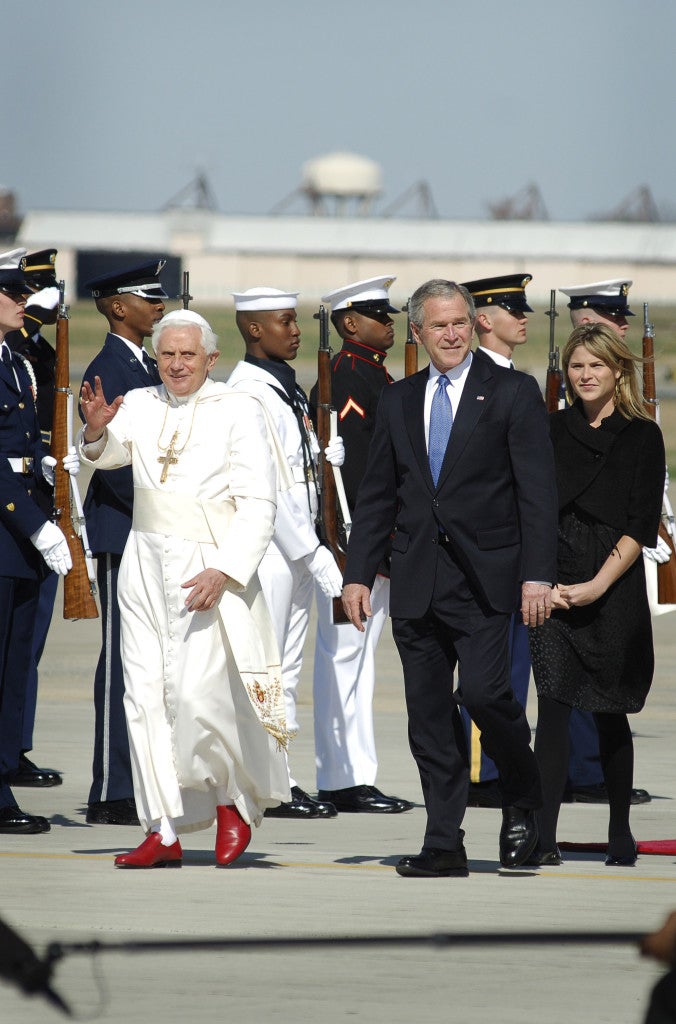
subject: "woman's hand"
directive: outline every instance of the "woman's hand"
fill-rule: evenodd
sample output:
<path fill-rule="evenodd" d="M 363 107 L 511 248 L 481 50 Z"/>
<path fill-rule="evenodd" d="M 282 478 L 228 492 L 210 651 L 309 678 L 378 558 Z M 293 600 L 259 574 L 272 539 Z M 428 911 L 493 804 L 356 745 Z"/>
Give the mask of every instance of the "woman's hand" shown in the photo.
<path fill-rule="evenodd" d="M 595 577 L 592 580 L 576 584 L 564 585 L 558 585 L 557 589 L 560 599 L 566 603 L 561 607 L 580 607 L 588 605 L 594 602 L 604 595 L 605 590 Z"/>
<path fill-rule="evenodd" d="M 552 589 L 551 596 L 552 609 L 567 610 L 570 606 L 569 601 L 562 596 L 559 586 L 555 585 Z"/>

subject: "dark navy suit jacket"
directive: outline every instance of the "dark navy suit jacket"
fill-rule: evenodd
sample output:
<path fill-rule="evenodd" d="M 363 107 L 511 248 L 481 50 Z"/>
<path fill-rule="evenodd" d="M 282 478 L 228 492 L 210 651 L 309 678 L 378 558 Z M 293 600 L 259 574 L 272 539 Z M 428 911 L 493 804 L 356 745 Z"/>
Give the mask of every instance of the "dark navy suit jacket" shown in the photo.
<path fill-rule="evenodd" d="M 133 503 L 132 467 L 124 467 L 116 470 L 94 471 L 85 499 L 84 509 L 90 546 L 94 556 L 104 553 L 122 554 L 130 531 Z M 161 382 L 155 366 L 153 374 L 148 373 L 139 358 L 135 356 L 121 338 L 109 332 L 103 347 L 90 364 L 83 377 L 93 388 L 95 375 L 100 377 L 105 399 L 109 402 L 133 389 L 156 385 Z"/>
<path fill-rule="evenodd" d="M 43 482 L 41 460 L 50 450 L 42 444 L 32 390 L 32 383 L 21 357 L 15 356 L 13 360 L 19 383 L 18 389 L 13 372 L 0 361 L 0 575 L 28 579 L 42 578 L 48 572 L 43 559 L 28 538 L 47 521 L 47 516 L 37 503 L 37 482 Z M 29 457 L 34 459 L 34 471 L 29 476 L 14 472 L 10 467 L 8 457 Z"/>
<path fill-rule="evenodd" d="M 518 606 L 521 581 L 556 582 L 557 499 L 554 465 L 545 406 L 536 381 L 527 374 L 501 367 L 480 353 L 475 353 L 467 376 L 436 488 L 430 473 L 424 430 L 424 404 L 429 368 L 383 389 L 365 475 L 360 487 L 348 550 L 344 582 L 371 585 L 391 536 L 391 580 L 390 613 L 395 618 L 421 618 L 431 603 L 437 565 L 440 531 L 447 535 L 454 553 L 473 591 L 493 610 L 510 614 Z"/>

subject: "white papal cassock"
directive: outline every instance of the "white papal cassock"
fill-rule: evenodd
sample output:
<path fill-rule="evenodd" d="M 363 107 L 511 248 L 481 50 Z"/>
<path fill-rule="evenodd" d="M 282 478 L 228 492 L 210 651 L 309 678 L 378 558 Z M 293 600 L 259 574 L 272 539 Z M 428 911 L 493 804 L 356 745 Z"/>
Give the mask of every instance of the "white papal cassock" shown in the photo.
<path fill-rule="evenodd" d="M 284 753 L 271 732 L 283 737 L 285 729 L 278 650 L 255 570 L 273 534 L 278 482 L 273 440 L 263 406 L 255 399 L 208 379 L 197 393 L 178 400 L 161 387 L 130 391 L 100 442 L 79 448 L 100 470 L 132 464 L 134 483 L 134 512 L 132 530 L 123 555 L 118 582 L 126 714 L 131 747 L 135 797 L 140 821 L 146 831 L 163 816 L 172 818 L 178 834 L 210 826 L 224 794 L 233 801 L 246 823 L 259 824 L 265 808 L 291 799 Z M 218 568 L 230 578 L 216 609 L 191 612 L 184 606 L 189 589 L 180 586 L 205 568 Z M 164 461 L 173 436 L 175 462 Z M 160 481 L 166 463 L 166 481 Z"/>

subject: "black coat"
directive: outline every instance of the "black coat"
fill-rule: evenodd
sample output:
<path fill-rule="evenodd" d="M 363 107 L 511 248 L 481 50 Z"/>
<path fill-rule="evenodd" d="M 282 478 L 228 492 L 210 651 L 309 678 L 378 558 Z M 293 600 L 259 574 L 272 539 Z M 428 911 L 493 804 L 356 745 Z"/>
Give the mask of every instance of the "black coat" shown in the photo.
<path fill-rule="evenodd" d="M 597 428 L 591 428 L 585 416 L 581 404 L 578 400 L 573 406 L 552 415 L 550 426 L 555 455 L 560 511 L 573 504 L 591 518 L 615 528 L 631 537 L 643 546 L 655 547 L 664 487 L 666 464 L 663 438 L 659 427 L 650 420 L 625 418 L 616 411 Z"/>
<path fill-rule="evenodd" d="M 497 366 L 491 359 L 475 352 L 458 408 L 436 488 L 429 469 L 424 426 L 424 404 L 429 368 L 387 387 L 382 392 L 365 476 L 360 487 L 347 556 L 344 582 L 371 585 L 392 535 L 391 613 L 394 617 L 419 618 L 426 613 L 432 597 L 441 531 L 445 532 L 474 592 L 493 610 L 510 614 L 518 604 L 519 583 L 525 580 L 554 582 L 556 573 L 556 496 L 553 456 L 547 432 L 547 415 L 536 381 L 529 375 Z"/>

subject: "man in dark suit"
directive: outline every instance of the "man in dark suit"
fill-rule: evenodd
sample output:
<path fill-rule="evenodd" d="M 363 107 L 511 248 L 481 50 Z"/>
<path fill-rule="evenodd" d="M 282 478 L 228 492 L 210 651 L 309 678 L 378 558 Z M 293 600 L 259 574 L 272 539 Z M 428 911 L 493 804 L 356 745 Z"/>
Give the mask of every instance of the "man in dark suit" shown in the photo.
<path fill-rule="evenodd" d="M 475 310 L 469 291 L 451 282 L 435 279 L 419 287 L 410 300 L 411 331 L 430 356 L 430 367 L 383 390 L 367 467 L 357 501 L 344 578 L 343 604 L 354 626 L 363 630 L 362 617 L 370 615 L 370 589 L 387 546 L 391 543 L 391 611 L 394 636 L 403 665 L 411 750 L 418 766 L 427 813 L 427 826 L 421 854 L 400 859 L 397 870 L 403 876 L 436 877 L 468 873 L 461 825 L 467 801 L 468 756 L 457 703 L 461 701 L 481 731 L 482 747 L 498 766 L 503 804 L 499 859 L 504 867 L 515 867 L 526 862 L 538 842 L 534 811 L 541 802 L 540 784 L 525 713 L 509 686 L 507 649 L 510 618 L 520 592 L 523 621 L 535 627 L 549 615 L 551 585 L 555 578 L 557 504 L 553 457 L 547 437 L 547 416 L 537 384 L 531 376 L 497 366 L 487 356 L 470 352 Z M 452 682 L 458 663 L 463 689 L 454 696 Z"/>
<path fill-rule="evenodd" d="M 92 782 L 86 819 L 88 823 L 129 825 L 138 823 L 133 793 L 129 746 L 123 702 L 124 684 L 120 652 L 120 632 L 117 581 L 121 557 L 131 528 L 133 495 L 131 466 L 116 470 L 94 472 L 84 503 L 90 546 L 97 559 L 97 578 L 101 604 L 102 646 L 94 680 L 95 732 Z M 103 347 L 86 370 L 84 378 L 93 388 L 99 376 L 107 403 L 135 388 L 160 384 L 156 363 L 143 348 L 144 339 L 151 335 L 154 324 L 163 317 L 165 295 L 158 277 L 166 261 L 161 260 L 100 277 L 87 283 L 98 309 L 108 320 L 109 330 Z"/>

